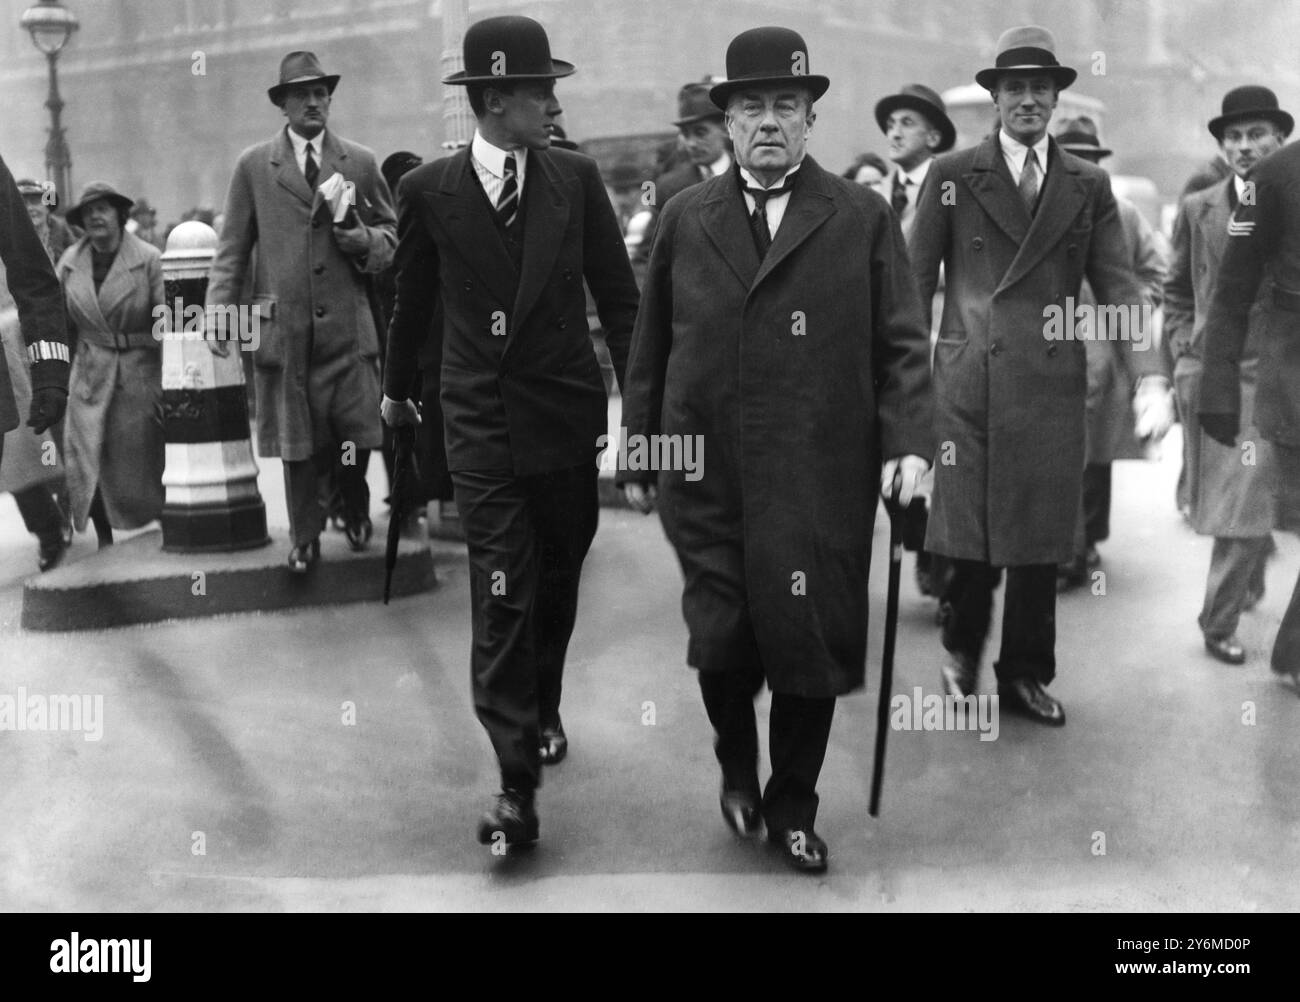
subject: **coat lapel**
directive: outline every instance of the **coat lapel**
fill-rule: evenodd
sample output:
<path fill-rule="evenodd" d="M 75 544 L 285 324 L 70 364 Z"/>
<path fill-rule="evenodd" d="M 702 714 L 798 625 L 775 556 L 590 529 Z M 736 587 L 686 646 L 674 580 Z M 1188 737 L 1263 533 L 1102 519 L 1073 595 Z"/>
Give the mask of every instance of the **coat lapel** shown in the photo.
<path fill-rule="evenodd" d="M 570 205 L 564 194 L 556 167 L 544 152 L 532 151 L 527 159 L 523 198 L 524 240 L 521 270 L 511 320 L 513 330 L 521 330 L 549 278 L 561 245 L 570 215 Z M 507 353 L 515 339 L 508 337 L 506 348 Z"/>
<path fill-rule="evenodd" d="M 760 267 L 760 262 L 749 225 L 744 197 L 739 193 L 735 170 L 729 171 L 705 183 L 706 190 L 701 199 L 700 224 L 720 255 L 746 290 L 751 289 Z"/>
<path fill-rule="evenodd" d="M 794 189 L 772 244 L 762 262 L 751 286 L 756 286 L 775 270 L 784 259 L 810 237 L 813 232 L 836 212 L 825 173 L 811 157 L 806 157 L 795 177 Z M 746 232 L 748 237 L 748 224 L 746 219 Z M 752 246 L 752 235 L 748 242 Z"/>
<path fill-rule="evenodd" d="M 517 274 L 512 260 L 499 234 L 484 192 L 476 177 L 468 148 L 454 154 L 453 161 L 443 173 L 438 191 L 425 191 L 423 195 L 467 266 L 473 270 L 499 304 L 515 303 Z"/>
<path fill-rule="evenodd" d="M 321 192 L 321 186 L 334 174 L 342 174 L 347 181 L 346 167 L 348 156 L 344 148 L 327 129 L 322 145 L 322 155 L 316 190 L 312 194 L 312 216 L 316 213 L 325 202 Z M 307 184 L 304 176 L 303 183 Z M 361 211 L 359 205 L 356 210 Z"/>
<path fill-rule="evenodd" d="M 1227 229 L 1232 213 L 1228 191 L 1234 180 L 1230 176 L 1225 182 L 1217 185 L 1203 203 L 1198 220 L 1204 239 L 1202 243 L 1207 254 L 1210 275 L 1216 275 L 1227 243 Z"/>
<path fill-rule="evenodd" d="M 138 291 L 145 259 L 136 240 L 128 234 L 124 234 L 118 252 L 98 294 L 98 306 L 109 330 L 116 330 L 122 327 L 121 319 L 115 317 L 118 309 Z"/>
<path fill-rule="evenodd" d="M 270 160 L 277 184 L 292 193 L 309 206 L 313 205 L 314 195 L 297 163 L 286 126 L 279 134 L 278 142 L 273 145 Z"/>
<path fill-rule="evenodd" d="M 66 279 L 68 308 L 74 322 L 79 318 L 87 327 L 98 330 L 109 330 L 108 325 L 99 304 L 99 300 L 94 287 L 90 240 L 83 237 L 74 256 L 66 267 L 67 275 Z"/>
<path fill-rule="evenodd" d="M 1046 182 L 1026 237 L 1006 274 L 999 285 L 999 290 L 1009 288 L 1027 274 L 1060 239 L 1076 218 L 1087 200 L 1087 186 L 1079 175 L 1078 161 L 1071 157 L 1062 156 L 1054 139 L 1050 139 Z"/>
<path fill-rule="evenodd" d="M 996 131 L 977 149 L 970 172 L 964 175 L 964 179 L 972 194 L 983 210 L 1013 242 L 1022 247 L 1029 230 L 1031 218 L 1025 207 L 1003 157 Z"/>

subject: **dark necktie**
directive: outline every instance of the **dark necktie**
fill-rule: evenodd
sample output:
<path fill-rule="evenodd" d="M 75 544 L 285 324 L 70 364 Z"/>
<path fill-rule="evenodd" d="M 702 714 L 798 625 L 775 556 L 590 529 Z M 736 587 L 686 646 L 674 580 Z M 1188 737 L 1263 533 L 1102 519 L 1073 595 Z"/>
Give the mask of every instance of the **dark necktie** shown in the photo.
<path fill-rule="evenodd" d="M 1031 146 L 1028 151 L 1019 181 L 1018 188 L 1027 209 L 1032 216 L 1035 210 L 1039 189 L 1038 171 L 1035 151 Z"/>
<path fill-rule="evenodd" d="M 790 175 L 781 186 L 765 189 L 747 186 L 743 190 L 755 199 L 755 207 L 749 218 L 751 229 L 761 260 L 773 244 L 766 215 L 766 205 L 769 199 L 788 193 L 792 190 L 794 175 Z"/>
<path fill-rule="evenodd" d="M 508 153 L 505 158 L 504 167 L 504 184 L 496 208 L 497 217 L 503 228 L 508 229 L 515 223 L 518 213 L 518 192 L 516 159 L 513 153 Z"/>
<path fill-rule="evenodd" d="M 891 198 L 891 204 L 896 214 L 901 217 L 908 205 L 907 185 L 911 181 L 904 182 L 902 172 L 895 172 Z"/>
<path fill-rule="evenodd" d="M 305 178 L 310 188 L 315 190 L 319 174 L 319 167 L 313 155 L 312 146 L 309 142 L 306 148 L 306 155 L 304 169 Z"/>

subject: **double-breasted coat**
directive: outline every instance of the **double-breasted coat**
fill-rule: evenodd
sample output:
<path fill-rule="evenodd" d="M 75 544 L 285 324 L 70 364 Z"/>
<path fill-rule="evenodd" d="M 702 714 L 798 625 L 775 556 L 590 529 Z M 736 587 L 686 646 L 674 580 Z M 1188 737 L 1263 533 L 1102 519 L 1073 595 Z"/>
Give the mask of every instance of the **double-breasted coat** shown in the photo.
<path fill-rule="evenodd" d="M 1066 299 L 1076 300 L 1085 275 L 1102 304 L 1142 303 L 1107 174 L 1100 168 L 1062 151 L 1051 138 L 1045 179 L 1035 213 L 1029 213 L 1008 170 L 996 132 L 974 147 L 937 157 L 922 187 L 910 253 L 922 303 L 928 317 L 941 263 L 945 269 L 946 297 L 934 353 L 935 431 L 938 447 L 926 549 L 945 555 L 1005 566 L 1063 563 L 1071 559 L 1085 456 L 1086 341 L 1050 339 L 1048 321 L 1058 310 L 1067 331 L 1074 330 Z M 1132 350 L 1138 342 L 1129 341 L 1128 358 L 1135 376 L 1165 373 L 1157 350 Z"/>
<path fill-rule="evenodd" d="M 877 194 L 827 172 L 807 156 L 795 175 L 793 192 L 770 249 L 760 262 L 735 170 L 688 189 L 665 205 L 642 294 L 624 394 L 624 421 L 629 436 L 695 436 L 701 467 L 659 470 L 659 514 L 686 574 L 683 609 L 690 634 L 687 662 L 703 670 L 726 670 L 738 661 L 758 657 L 771 691 L 820 698 L 842 695 L 864 683 L 871 544 L 882 457 L 932 454 L 928 331 L 924 327 L 898 224 L 888 204 Z M 624 483 L 656 476 L 628 468 L 617 475 Z"/>
<path fill-rule="evenodd" d="M 165 303 L 160 251 L 125 231 L 113 263 L 97 293 L 94 285 L 90 238 L 84 237 L 66 250 L 57 269 L 65 294 L 69 329 L 75 345 L 64 431 L 64 445 L 68 493 L 73 519 L 78 531 L 83 531 L 96 488 L 100 489 L 111 526 L 124 529 L 137 528 L 160 516 L 164 501 L 163 474 L 165 462 L 164 436 L 159 411 L 161 400 L 161 338 L 155 335 L 155 309 Z"/>
<path fill-rule="evenodd" d="M 380 420 L 379 341 L 367 288 L 368 277 L 390 266 L 395 248 L 395 223 L 390 196 L 371 150 L 325 131 L 317 189 L 336 173 L 355 186 L 355 206 L 369 246 L 363 258 L 343 254 L 333 236 L 329 207 L 309 185 L 298 166 L 286 126 L 272 139 L 243 151 L 237 162 L 225 205 L 225 219 L 207 290 L 208 305 L 239 304 L 252 257 L 252 305 L 258 308 L 261 335 L 253 355 L 257 404 L 258 454 L 298 462 L 341 440 L 363 449 L 377 448 L 383 443 Z"/>
<path fill-rule="evenodd" d="M 1224 446 L 1203 433 L 1197 415 L 1203 366 L 1205 330 L 1212 294 L 1229 239 L 1228 224 L 1234 207 L 1233 176 L 1226 180 L 1187 197 L 1182 203 L 1174 225 L 1172 266 L 1167 281 L 1164 331 L 1175 359 L 1174 380 L 1184 434 L 1184 454 L 1191 524 L 1199 533 L 1224 538 L 1246 538 L 1267 535 L 1274 525 L 1273 478 L 1275 474 L 1271 444 L 1260 437 L 1253 423 L 1258 364 L 1258 344 L 1265 305 L 1261 294 L 1250 312 L 1250 327 L 1239 365 L 1244 438 L 1256 443 L 1249 463 L 1240 449 Z"/>

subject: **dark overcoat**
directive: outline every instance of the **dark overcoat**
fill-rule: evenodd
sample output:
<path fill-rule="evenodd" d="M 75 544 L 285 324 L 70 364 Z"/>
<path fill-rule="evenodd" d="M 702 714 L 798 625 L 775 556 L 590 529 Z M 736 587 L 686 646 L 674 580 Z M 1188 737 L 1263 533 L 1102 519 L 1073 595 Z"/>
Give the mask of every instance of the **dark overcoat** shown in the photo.
<path fill-rule="evenodd" d="M 631 444 L 636 436 L 694 436 L 703 445 L 702 467 L 658 472 L 660 518 L 686 573 L 683 608 L 690 636 L 687 662 L 704 670 L 726 670 L 737 660 L 758 656 L 772 691 L 824 698 L 847 693 L 864 682 L 868 612 L 868 577 L 881 457 L 932 454 L 928 343 L 898 224 L 881 196 L 825 171 L 805 157 L 771 248 L 761 263 L 749 225 L 735 170 L 688 189 L 665 205 L 642 296 L 624 396 L 624 420 Z M 622 468 L 620 481 L 646 480 L 646 473 Z"/>
<path fill-rule="evenodd" d="M 947 292 L 934 355 L 935 431 L 938 447 L 926 549 L 952 557 L 984 561 L 996 566 L 1060 563 L 1070 561 L 1085 458 L 1086 341 L 1048 339 L 1049 306 L 1065 314 L 1086 275 L 1101 303 L 1142 303 L 1107 174 L 1100 168 L 1064 152 L 1050 139 L 1046 180 L 1032 217 L 1012 180 L 996 132 L 977 146 L 938 157 L 922 187 L 910 253 L 926 317 L 943 264 Z M 1165 373 L 1159 351 L 1128 351 L 1134 376 Z"/>

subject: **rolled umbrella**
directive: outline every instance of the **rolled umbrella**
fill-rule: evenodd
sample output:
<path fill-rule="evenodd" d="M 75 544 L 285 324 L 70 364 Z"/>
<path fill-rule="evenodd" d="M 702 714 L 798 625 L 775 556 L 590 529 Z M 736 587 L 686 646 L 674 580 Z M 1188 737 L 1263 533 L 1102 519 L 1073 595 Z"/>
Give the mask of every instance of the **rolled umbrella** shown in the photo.
<path fill-rule="evenodd" d="M 886 499 L 885 505 L 890 521 L 890 557 L 885 626 L 872 779 L 869 812 L 872 817 L 877 817 L 883 778 L 887 734 L 889 725 L 889 706 L 892 693 L 892 680 L 897 630 L 901 564 L 903 548 L 903 512 L 894 500 Z"/>
<path fill-rule="evenodd" d="M 416 427 L 413 423 L 394 428 L 394 471 L 390 497 L 390 512 L 385 559 L 385 580 L 383 596 L 384 604 L 388 604 L 391 594 L 392 581 L 397 559 L 402 526 L 410 507 L 410 500 L 414 495 L 414 486 L 418 480 L 415 456 Z"/>

